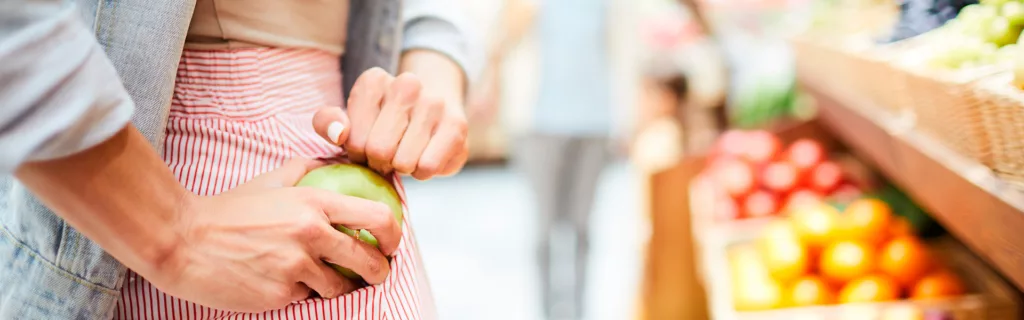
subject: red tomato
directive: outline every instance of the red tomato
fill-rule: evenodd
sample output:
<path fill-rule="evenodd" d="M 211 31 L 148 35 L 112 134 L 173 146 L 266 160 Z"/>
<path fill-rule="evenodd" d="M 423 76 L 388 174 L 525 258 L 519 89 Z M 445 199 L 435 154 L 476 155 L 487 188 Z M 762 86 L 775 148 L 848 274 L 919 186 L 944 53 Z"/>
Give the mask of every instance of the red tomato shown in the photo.
<path fill-rule="evenodd" d="M 774 214 L 778 211 L 778 201 L 775 195 L 768 191 L 762 190 L 757 190 L 746 197 L 743 201 L 743 212 L 745 217 L 752 218 L 768 216 Z"/>
<path fill-rule="evenodd" d="M 796 167 L 791 164 L 784 162 L 774 162 L 767 165 L 763 170 L 761 180 L 763 185 L 769 190 L 780 193 L 786 193 L 796 187 L 799 173 Z"/>
<path fill-rule="evenodd" d="M 725 132 L 720 136 L 716 142 L 712 153 L 713 157 L 726 156 L 741 156 L 746 148 L 748 140 L 746 131 L 733 129 Z"/>
<path fill-rule="evenodd" d="M 743 151 L 743 156 L 752 163 L 757 164 L 763 164 L 775 159 L 781 148 L 781 142 L 773 133 L 761 130 L 750 132 L 746 134 L 747 143 Z"/>
<path fill-rule="evenodd" d="M 809 186 L 814 189 L 825 194 L 829 194 L 838 186 L 842 179 L 842 169 L 838 164 L 829 161 L 825 161 L 812 168 L 808 181 Z"/>
<path fill-rule="evenodd" d="M 817 141 L 809 139 L 801 139 L 792 143 L 788 148 L 785 155 L 786 160 L 798 168 L 803 173 L 809 172 L 809 170 L 819 163 L 823 161 L 825 156 L 823 148 Z"/>
<path fill-rule="evenodd" d="M 752 166 L 742 160 L 734 158 L 719 159 L 713 166 L 712 171 L 712 176 L 717 185 L 730 196 L 737 198 L 741 197 L 749 193 L 755 186 L 755 178 Z"/>
<path fill-rule="evenodd" d="M 823 197 L 817 192 L 807 189 L 800 188 L 790 193 L 786 199 L 782 208 L 786 211 L 802 206 L 813 205 L 819 204 L 823 201 Z"/>

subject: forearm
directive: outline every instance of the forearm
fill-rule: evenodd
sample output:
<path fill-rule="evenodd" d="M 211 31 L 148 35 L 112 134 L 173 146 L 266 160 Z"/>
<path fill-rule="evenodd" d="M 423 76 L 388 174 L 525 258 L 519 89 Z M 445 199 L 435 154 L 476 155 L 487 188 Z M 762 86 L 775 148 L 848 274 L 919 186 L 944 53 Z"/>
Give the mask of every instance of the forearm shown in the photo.
<path fill-rule="evenodd" d="M 461 68 L 451 59 L 447 56 L 432 50 L 409 50 L 402 54 L 399 66 L 400 72 L 409 72 L 417 75 L 421 80 L 424 92 L 432 95 L 436 95 L 445 100 L 447 106 L 460 108 L 464 103 L 466 80 Z"/>
<path fill-rule="evenodd" d="M 59 159 L 25 163 L 16 170 L 16 177 L 39 197 L 46 205 L 87 237 L 94 241 L 126 266 L 148 277 L 162 274 L 163 263 L 171 254 L 182 237 L 171 227 L 177 224 L 178 212 L 193 195 L 179 184 L 168 168 L 140 133 L 132 126 L 127 126 L 108 140 L 87 150 Z"/>

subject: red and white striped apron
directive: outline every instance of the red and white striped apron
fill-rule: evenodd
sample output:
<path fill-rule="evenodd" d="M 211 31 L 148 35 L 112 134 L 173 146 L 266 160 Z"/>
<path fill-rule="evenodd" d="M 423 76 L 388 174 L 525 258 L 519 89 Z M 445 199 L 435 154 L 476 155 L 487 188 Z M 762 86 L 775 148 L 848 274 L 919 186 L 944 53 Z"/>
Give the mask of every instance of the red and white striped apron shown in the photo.
<path fill-rule="evenodd" d="M 180 182 L 194 193 L 205 196 L 218 194 L 241 184 L 262 173 L 273 170 L 290 158 L 319 158 L 339 155 L 342 150 L 319 137 L 312 128 L 312 116 L 321 106 L 342 106 L 340 62 L 338 56 L 316 50 L 294 49 L 252 48 L 229 50 L 185 50 L 179 64 L 164 146 L 164 159 Z M 392 261 L 390 274 L 383 284 L 364 288 L 334 299 L 309 299 L 291 304 L 285 308 L 258 314 L 237 313 L 208 308 L 167 295 L 130 270 L 122 290 L 122 298 L 115 312 L 115 319 L 408 319 L 433 318 L 433 306 L 407 213 L 402 241 Z M 394 181 L 404 202 L 405 195 L 398 177 Z"/>

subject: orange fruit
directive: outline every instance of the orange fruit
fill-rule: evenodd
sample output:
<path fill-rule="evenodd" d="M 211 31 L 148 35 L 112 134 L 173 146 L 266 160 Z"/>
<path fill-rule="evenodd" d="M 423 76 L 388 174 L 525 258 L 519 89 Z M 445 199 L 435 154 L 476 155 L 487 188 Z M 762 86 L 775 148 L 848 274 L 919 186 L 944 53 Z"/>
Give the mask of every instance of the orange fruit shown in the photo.
<path fill-rule="evenodd" d="M 912 224 L 905 217 L 899 216 L 894 216 L 890 222 L 889 231 L 888 235 L 890 239 L 899 237 L 904 236 L 914 236 L 916 233 Z"/>
<path fill-rule="evenodd" d="M 763 243 L 780 240 L 800 240 L 792 222 L 791 221 L 785 220 L 776 220 L 767 224 L 761 232 L 759 239 L 760 242 Z"/>
<path fill-rule="evenodd" d="M 833 240 L 834 233 L 839 215 L 837 211 L 832 207 L 823 203 L 818 204 L 802 206 L 794 208 L 790 215 L 790 219 L 797 234 L 813 251 L 822 248 L 828 243 Z"/>
<path fill-rule="evenodd" d="M 843 239 L 863 241 L 872 244 L 878 244 L 888 236 L 890 223 L 892 216 L 891 208 L 885 202 L 875 199 L 859 199 L 849 204 L 844 212 L 840 221 L 838 229 L 839 237 Z"/>
<path fill-rule="evenodd" d="M 765 310 L 779 308 L 783 306 L 783 286 L 778 282 L 768 278 L 757 280 L 753 279 L 747 282 L 734 284 L 733 289 L 733 302 L 736 310 L 747 311 Z"/>
<path fill-rule="evenodd" d="M 743 283 L 751 281 L 759 281 L 770 278 L 761 258 L 760 253 L 754 245 L 747 243 L 729 247 L 727 252 L 730 269 L 730 278 L 735 283 Z"/>
<path fill-rule="evenodd" d="M 851 281 L 841 288 L 839 295 L 839 303 L 879 302 L 895 300 L 899 298 L 900 289 L 897 283 L 891 278 L 887 276 L 878 274 L 874 274 L 858 278 Z"/>
<path fill-rule="evenodd" d="M 933 264 L 928 252 L 928 248 L 920 241 L 916 238 L 911 236 L 903 236 L 893 239 L 886 243 L 879 252 L 878 263 L 879 270 L 891 276 L 900 284 L 908 287 L 913 284 L 931 270 Z"/>
<path fill-rule="evenodd" d="M 819 267 L 821 275 L 834 284 L 841 284 L 846 282 L 866 275 L 874 271 L 876 266 L 876 253 L 874 247 L 861 242 L 851 241 L 840 241 L 832 244 L 825 248 L 820 257 Z"/>
<path fill-rule="evenodd" d="M 957 296 L 965 293 L 965 286 L 957 275 L 947 270 L 939 270 L 926 275 L 917 282 L 911 290 L 911 299 L 930 299 Z"/>
<path fill-rule="evenodd" d="M 786 297 L 786 305 L 795 307 L 804 306 L 832 304 L 836 300 L 831 288 L 824 280 L 816 276 L 810 275 L 801 277 L 796 280 L 787 288 Z"/>
<path fill-rule="evenodd" d="M 779 281 L 786 282 L 797 278 L 805 274 L 809 271 L 810 265 L 807 249 L 798 240 L 793 239 L 780 238 L 764 242 L 761 250 L 764 263 L 770 275 L 775 279 Z"/>

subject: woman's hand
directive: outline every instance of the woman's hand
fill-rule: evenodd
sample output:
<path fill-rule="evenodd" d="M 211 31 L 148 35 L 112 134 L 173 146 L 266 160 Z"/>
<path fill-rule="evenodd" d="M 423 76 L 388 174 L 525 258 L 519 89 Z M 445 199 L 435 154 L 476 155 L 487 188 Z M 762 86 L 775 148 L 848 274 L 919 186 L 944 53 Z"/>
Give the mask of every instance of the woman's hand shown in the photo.
<path fill-rule="evenodd" d="M 279 308 L 310 296 L 310 288 L 324 297 L 331 298 L 355 290 L 357 286 L 327 265 L 325 261 L 351 269 L 372 285 L 382 283 L 390 270 L 386 256 L 397 250 L 402 232 L 387 206 L 373 201 L 339 195 L 325 190 L 292 186 L 308 172 L 323 164 L 310 160 L 293 160 L 284 166 L 220 195 L 195 199 L 184 205 L 175 228 L 181 232 L 182 241 L 166 263 L 169 273 L 159 278 L 146 278 L 169 294 L 215 308 L 242 311 L 256 312 Z M 380 250 L 334 229 L 331 224 L 346 226 L 353 229 L 367 229 L 379 240 Z"/>
<path fill-rule="evenodd" d="M 313 125 L 317 132 L 327 140 L 345 147 L 351 160 L 368 165 L 381 173 L 395 172 L 412 176 L 420 180 L 426 180 L 438 175 L 450 175 L 460 171 L 468 158 L 467 121 L 461 106 L 462 83 L 456 81 L 434 80 L 445 84 L 432 85 L 413 73 L 403 73 L 396 77 L 379 68 L 373 68 L 363 73 L 355 82 L 347 102 L 347 112 L 337 107 L 325 107 L 314 116 Z M 442 58 L 433 57 L 431 52 L 419 52 L 403 57 L 403 63 L 410 65 Z M 432 66 L 422 68 L 431 70 L 444 68 L 444 59 Z M 441 72 L 433 72 L 432 77 L 440 77 Z M 458 88 L 434 90 L 430 88 Z M 461 73 L 456 73 L 457 79 L 461 79 Z M 437 91 L 459 91 L 454 93 Z"/>

